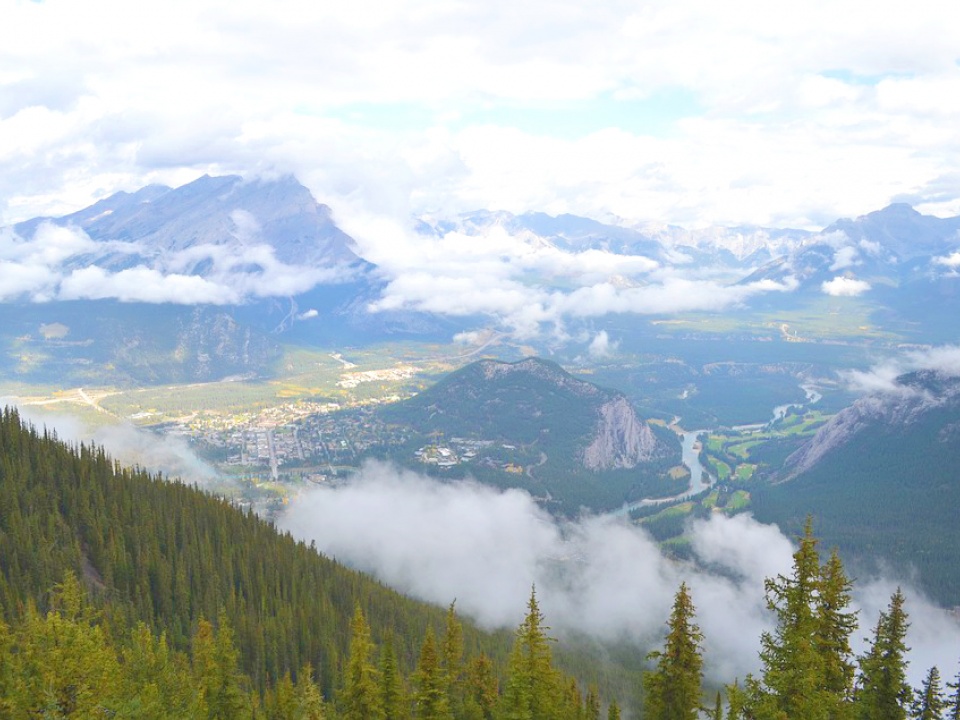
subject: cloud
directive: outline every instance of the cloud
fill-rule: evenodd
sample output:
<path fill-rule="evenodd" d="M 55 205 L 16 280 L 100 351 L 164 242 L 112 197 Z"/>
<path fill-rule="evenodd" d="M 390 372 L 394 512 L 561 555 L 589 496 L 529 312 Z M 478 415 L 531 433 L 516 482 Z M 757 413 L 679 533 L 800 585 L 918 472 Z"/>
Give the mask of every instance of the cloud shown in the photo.
<path fill-rule="evenodd" d="M 156 181 L 174 184 L 204 172 L 295 171 L 325 201 L 351 200 L 396 217 L 427 211 L 497 207 L 645 219 L 700 226 L 712 223 L 786 223 L 816 226 L 822 217 L 852 216 L 886 204 L 892 196 L 929 186 L 956 167 L 958 102 L 955 50 L 960 39 L 935 0 L 868 13 L 856 4 L 839 9 L 816 1 L 776 14 L 757 7 L 731 14 L 700 0 L 632 4 L 608 0 L 590 6 L 568 0 L 520 12 L 504 0 L 473 6 L 369 0 L 361 11 L 326 6 L 307 10 L 286 0 L 269 9 L 248 0 L 194 4 L 177 0 L 136 13 L 113 0 L 93 0 L 81 9 L 59 0 L 10 7 L 0 32 L 0 163 L 0 213 L 6 222 L 81 207 L 110 192 Z M 929 204 L 934 212 L 958 211 L 958 192 L 955 187 Z M 828 10 L 835 21 L 825 31 L 822 19 Z"/>
<path fill-rule="evenodd" d="M 763 597 L 764 579 L 790 570 L 793 546 L 774 526 L 761 525 L 744 514 L 730 519 L 718 514 L 690 525 L 691 545 L 697 562 L 669 561 L 642 529 L 612 516 L 590 517 L 577 522 L 560 522 L 547 515 L 526 493 L 514 490 L 503 491 L 469 482 L 443 483 L 388 465 L 368 462 L 352 482 L 344 487 L 309 489 L 294 499 L 277 525 L 302 539 L 316 542 L 318 549 L 421 599 L 444 605 L 456 599 L 458 609 L 487 627 L 512 627 L 519 623 L 531 584 L 535 582 L 543 611 L 555 633 L 582 632 L 606 642 L 635 642 L 646 648 L 659 644 L 674 593 L 681 582 L 688 582 L 704 634 L 707 671 L 712 681 L 728 682 L 758 668 L 759 634 L 773 625 Z M 960 630 L 945 612 L 916 600 L 911 590 L 909 610 L 915 625 L 908 640 L 924 647 L 924 663 L 935 658 L 942 670 L 953 667 Z M 875 610 L 886 605 L 891 579 L 858 586 L 856 604 L 863 609 L 861 635 L 875 622 Z"/>
<path fill-rule="evenodd" d="M 520 338 L 537 336 L 547 325 L 562 336 L 562 326 L 571 319 L 597 317 L 612 313 L 655 314 L 699 310 L 719 310 L 743 304 L 752 297 L 769 292 L 789 292 L 797 286 L 792 278 L 781 284 L 767 280 L 736 286 L 700 276 L 701 268 L 671 268 L 645 256 L 620 254 L 594 249 L 578 252 L 563 251 L 529 230 L 513 232 L 497 220 L 473 229 L 469 234 L 459 230 L 430 235 L 412 232 L 385 218 L 355 218 L 346 220 L 346 228 L 357 240 L 364 257 L 377 264 L 388 280 L 379 298 L 368 307 L 373 312 L 410 309 L 460 317 L 478 315 L 490 316 Z"/>
<path fill-rule="evenodd" d="M 52 411 L 46 406 L 42 407 L 20 404 L 17 398 L 0 398 L 0 407 L 7 405 L 16 406 L 22 418 L 40 428 L 46 428 L 54 432 L 60 440 L 69 443 L 93 443 L 104 448 L 110 456 L 125 466 L 138 466 L 152 473 L 160 473 L 169 478 L 179 478 L 188 483 L 205 484 L 220 477 L 217 471 L 196 455 L 185 440 L 174 436 L 157 434 L 140 429 L 128 423 L 110 423 L 93 426 L 73 416 Z"/>
<path fill-rule="evenodd" d="M 949 268 L 954 269 L 960 268 L 960 252 L 955 252 L 947 256 L 934 258 L 934 262 Z"/>
<path fill-rule="evenodd" d="M 857 247 L 847 246 L 841 248 L 836 251 L 833 262 L 829 269 L 835 271 L 843 269 L 859 264 L 858 251 Z"/>
<path fill-rule="evenodd" d="M 876 364 L 866 371 L 844 371 L 839 374 L 850 390 L 859 394 L 915 394 L 919 391 L 914 388 L 898 384 L 897 378 L 907 373 L 917 371 L 932 371 L 947 377 L 960 377 L 960 346 L 946 345 L 922 349 L 910 350 Z"/>
<path fill-rule="evenodd" d="M 235 235 L 223 244 L 198 244 L 165 256 L 146 251 L 139 243 L 122 241 L 94 241 L 80 228 L 41 222 L 29 238 L 20 237 L 10 228 L 0 228 L 0 302 L 25 296 L 35 301 L 113 298 L 126 302 L 193 304 L 238 304 L 252 297 L 283 297 L 305 292 L 320 284 L 347 281 L 353 272 L 350 268 L 289 265 L 278 260 L 272 247 L 259 241 L 259 222 L 251 213 L 239 210 L 231 214 Z M 115 271 L 99 266 L 97 262 L 115 262 L 118 256 L 130 263 L 149 255 L 152 265 L 140 264 Z"/>
<path fill-rule="evenodd" d="M 222 304 L 239 302 L 240 296 L 230 289 L 210 282 L 198 276 L 174 274 L 165 275 L 156 270 L 142 266 L 111 273 L 94 265 L 74 271 L 63 279 L 58 298 L 66 300 L 114 298 L 126 302 L 197 304 L 209 303 Z"/>
<path fill-rule="evenodd" d="M 870 290 L 871 286 L 868 282 L 843 276 L 838 276 L 829 281 L 824 281 L 821 285 L 821 289 L 825 294 L 838 297 L 856 297 Z"/>
<path fill-rule="evenodd" d="M 610 341 L 608 334 L 605 330 L 601 330 L 593 338 L 588 347 L 588 353 L 592 359 L 604 359 L 609 357 L 616 352 L 619 343 Z"/>

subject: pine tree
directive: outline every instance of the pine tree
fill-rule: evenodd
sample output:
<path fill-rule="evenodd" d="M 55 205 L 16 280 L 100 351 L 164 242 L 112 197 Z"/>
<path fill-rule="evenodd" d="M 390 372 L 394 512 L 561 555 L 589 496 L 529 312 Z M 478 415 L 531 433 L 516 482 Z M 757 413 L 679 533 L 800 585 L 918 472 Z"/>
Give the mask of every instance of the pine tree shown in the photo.
<path fill-rule="evenodd" d="M 450 710 L 456 716 L 462 715 L 466 694 L 464 671 L 464 651 L 463 628 L 455 613 L 455 602 L 452 602 L 448 608 L 446 617 L 444 633 L 441 644 L 441 665 L 443 669 Z"/>
<path fill-rule="evenodd" d="M 249 715 L 249 701 L 242 687 L 243 677 L 239 670 L 239 654 L 234 644 L 233 633 L 225 614 L 221 612 L 216 632 L 210 622 L 201 618 L 194 638 L 193 657 L 193 666 L 199 689 L 201 717 L 211 720 L 228 720 Z"/>
<path fill-rule="evenodd" d="M 502 717 L 506 720 L 553 720 L 560 717 L 560 708 L 563 695 L 560 675 L 552 666 L 551 638 L 546 634 L 549 628 L 544 625 L 544 619 L 537 603 L 535 588 L 531 592 L 526 617 L 516 632 L 515 642 L 509 659 L 505 691 L 502 700 Z"/>
<path fill-rule="evenodd" d="M 906 679 L 907 650 L 905 639 L 908 626 L 907 615 L 904 609 L 904 597 L 899 587 L 892 597 L 887 612 L 881 612 L 870 647 L 859 663 L 860 668 L 855 700 L 857 716 L 860 720 L 904 720 L 907 716 L 907 709 L 913 693 Z"/>
<path fill-rule="evenodd" d="M 716 695 L 715 704 L 714 709 L 711 715 L 711 720 L 723 720 L 723 711 L 722 696 L 719 690 Z"/>
<path fill-rule="evenodd" d="M 585 701 L 584 714 L 585 720 L 600 720 L 600 701 L 598 688 L 594 685 L 589 685 Z"/>
<path fill-rule="evenodd" d="M 298 673 L 295 688 L 295 720 L 324 720 L 324 713 L 322 697 L 318 687 L 313 680 L 313 667 L 308 663 L 302 667 Z"/>
<path fill-rule="evenodd" d="M 414 717 L 418 720 L 452 720 L 452 714 L 450 710 L 445 673 L 441 665 L 441 659 L 432 628 L 428 627 L 413 681 L 414 687 Z"/>
<path fill-rule="evenodd" d="M 13 699 L 14 669 L 12 658 L 13 637 L 7 624 L 0 617 L 0 717 L 11 717 L 13 709 Z"/>
<path fill-rule="evenodd" d="M 687 586 L 683 583 L 676 594 L 670 618 L 667 624 L 668 630 L 663 652 L 652 652 L 647 658 L 657 660 L 657 669 L 644 675 L 645 704 L 644 716 L 653 720 L 696 720 L 701 705 L 702 661 L 701 643 L 704 637 L 694 622 L 695 610 Z"/>
<path fill-rule="evenodd" d="M 405 720 L 409 716 L 406 695 L 393 641 L 393 635 L 388 633 L 381 648 L 380 673 L 380 688 L 381 702 L 385 720 Z"/>
<path fill-rule="evenodd" d="M 498 680 L 491 659 L 485 654 L 481 653 L 470 662 L 467 669 L 466 689 L 467 697 L 465 703 L 465 716 L 471 716 L 479 720 L 493 720 L 499 694 Z"/>
<path fill-rule="evenodd" d="M 349 653 L 340 700 L 343 720 L 383 720 L 383 711 L 380 701 L 377 672 L 372 663 L 371 659 L 374 647 L 370 637 L 370 631 L 361 608 L 357 604 L 351 626 L 351 637 Z"/>
<path fill-rule="evenodd" d="M 20 678 L 15 704 L 30 717 L 93 717 L 114 714 L 120 702 L 120 667 L 117 656 L 96 616 L 85 600 L 83 591 L 75 575 L 68 574 L 54 592 L 51 610 L 43 616 L 30 604 L 19 629 L 17 660 Z"/>
<path fill-rule="evenodd" d="M 944 711 L 947 706 L 947 702 L 943 695 L 938 667 L 934 666 L 930 668 L 921 688 L 916 694 L 911 710 L 910 717 L 916 720 L 942 720 Z"/>
<path fill-rule="evenodd" d="M 855 614 L 848 611 L 850 583 L 836 554 L 821 568 L 809 518 L 794 558 L 793 570 L 789 577 L 781 575 L 766 581 L 767 607 L 777 614 L 777 626 L 774 633 L 764 633 L 761 638 L 762 678 L 748 676 L 742 688 L 735 686 L 728 688 L 731 706 L 731 717 L 742 715 L 760 720 L 803 720 L 842 719 L 852 717 L 852 669 L 849 636 L 855 626 Z"/>
<path fill-rule="evenodd" d="M 960 670 L 958 674 L 956 681 L 952 683 L 948 682 L 946 686 L 954 692 L 947 699 L 946 713 L 947 720 L 960 720 Z"/>
<path fill-rule="evenodd" d="M 608 720 L 621 720 L 621 715 L 619 707 L 616 701 L 612 701 L 608 708 L 608 714 L 607 716 Z"/>
<path fill-rule="evenodd" d="M 850 636 L 857 626 L 856 613 L 848 610 L 851 600 L 851 582 L 847 576 L 835 548 L 821 571 L 817 609 L 817 626 L 816 645 L 823 663 L 821 687 L 827 692 L 828 712 L 831 720 L 840 720 L 853 717 L 853 689 L 855 673 L 852 650 L 850 646 Z"/>

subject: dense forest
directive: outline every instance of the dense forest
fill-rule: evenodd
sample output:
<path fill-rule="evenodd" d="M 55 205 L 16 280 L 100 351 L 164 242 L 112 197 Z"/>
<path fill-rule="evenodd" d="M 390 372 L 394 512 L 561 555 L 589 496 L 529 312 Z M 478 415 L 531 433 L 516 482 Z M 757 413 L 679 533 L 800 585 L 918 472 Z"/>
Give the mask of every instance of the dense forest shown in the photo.
<path fill-rule="evenodd" d="M 756 483 L 750 486 L 753 513 L 760 522 L 774 522 L 787 532 L 799 532 L 808 513 L 816 516 L 818 534 L 828 546 L 838 546 L 845 560 L 858 568 L 868 568 L 877 560 L 887 560 L 893 567 L 916 569 L 925 591 L 945 606 L 960 604 L 960 533 L 956 533 L 956 509 L 960 503 L 960 485 L 955 481 L 960 458 L 960 445 L 957 441 L 957 408 L 952 404 L 924 412 L 908 424 L 893 427 L 878 423 L 857 434 L 851 441 L 840 446 L 799 477 L 779 484 Z"/>
<path fill-rule="evenodd" d="M 677 592 L 660 651 L 652 652 L 637 691 L 643 703 L 628 698 L 622 715 L 615 695 L 583 680 L 599 673 L 583 665 L 573 675 L 562 671 L 534 590 L 523 620 L 513 634 L 486 635 L 459 619 L 454 611 L 416 603 L 328 559 L 253 515 L 190 487 L 115 465 L 100 448 L 68 445 L 22 424 L 15 411 L 5 410 L 0 425 L 0 718 L 179 718 L 275 720 L 594 720 L 633 717 L 674 720 L 702 717 L 754 720 L 915 718 L 926 720 L 960 719 L 960 681 L 943 683 L 937 668 L 930 668 L 922 687 L 914 689 L 906 681 L 908 613 L 899 590 L 878 619 L 865 654 L 855 658 L 849 641 L 858 623 L 850 607 L 851 582 L 835 552 L 822 564 L 808 520 L 789 574 L 767 580 L 767 604 L 777 627 L 760 638 L 759 674 L 706 693 L 703 682 L 702 634 L 696 623 L 694 600 L 685 584 Z"/>

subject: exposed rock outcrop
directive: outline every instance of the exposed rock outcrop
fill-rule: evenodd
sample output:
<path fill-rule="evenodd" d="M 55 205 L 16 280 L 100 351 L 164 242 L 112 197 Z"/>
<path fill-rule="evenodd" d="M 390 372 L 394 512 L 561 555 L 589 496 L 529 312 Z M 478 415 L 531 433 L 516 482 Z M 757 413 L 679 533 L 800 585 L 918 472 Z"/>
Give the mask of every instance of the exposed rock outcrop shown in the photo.
<path fill-rule="evenodd" d="M 895 387 L 886 392 L 861 398 L 835 416 L 816 433 L 813 438 L 788 457 L 779 481 L 789 480 L 807 471 L 833 450 L 847 443 L 860 432 L 873 428 L 906 426 L 914 422 L 926 412 L 949 403 L 960 403 L 960 384 L 957 380 L 932 371 L 922 371 L 899 377 Z"/>
<path fill-rule="evenodd" d="M 583 451 L 581 460 L 586 468 L 595 471 L 602 470 L 632 468 L 657 456 L 660 450 L 659 443 L 649 425 L 639 419 L 626 397 L 619 395 L 600 406 L 598 410 L 599 419 L 596 432 L 592 441 Z"/>

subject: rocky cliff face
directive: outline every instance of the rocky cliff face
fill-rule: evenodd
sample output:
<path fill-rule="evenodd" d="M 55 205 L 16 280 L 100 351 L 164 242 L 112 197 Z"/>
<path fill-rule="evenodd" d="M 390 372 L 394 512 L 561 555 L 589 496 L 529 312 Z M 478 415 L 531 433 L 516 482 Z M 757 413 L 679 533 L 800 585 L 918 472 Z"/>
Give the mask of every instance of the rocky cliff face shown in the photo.
<path fill-rule="evenodd" d="M 630 469 L 659 455 L 661 448 L 649 425 L 639 419 L 627 399 L 620 394 L 599 407 L 597 429 L 592 441 L 583 451 L 581 461 L 588 470 Z"/>
<path fill-rule="evenodd" d="M 903 376 L 898 379 L 896 388 L 891 391 L 861 398 L 839 413 L 819 430 L 810 441 L 788 457 L 780 477 L 781 481 L 791 479 L 807 471 L 833 450 L 845 444 L 862 432 L 881 427 L 904 427 L 910 425 L 927 412 L 951 403 L 960 405 L 960 382 L 955 378 L 948 377 L 932 371 L 922 371 Z M 944 428 L 945 437 L 952 435 L 949 428 Z"/>

